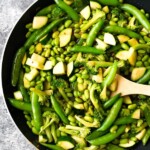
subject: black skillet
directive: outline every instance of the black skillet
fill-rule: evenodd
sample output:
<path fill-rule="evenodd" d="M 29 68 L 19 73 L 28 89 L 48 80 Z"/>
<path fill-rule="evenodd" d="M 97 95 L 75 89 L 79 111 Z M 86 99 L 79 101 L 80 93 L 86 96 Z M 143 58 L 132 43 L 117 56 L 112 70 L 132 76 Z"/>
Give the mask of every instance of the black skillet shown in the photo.
<path fill-rule="evenodd" d="M 12 94 L 14 90 L 14 89 L 11 85 L 11 69 L 13 61 L 14 56 L 16 52 L 16 50 L 22 46 L 25 40 L 25 36 L 26 32 L 25 25 L 26 24 L 33 21 L 32 20 L 33 16 L 35 15 L 37 11 L 46 6 L 54 2 L 52 1 L 54 0 L 40 0 L 36 2 L 23 14 L 23 15 L 18 22 L 12 31 L 8 40 L 2 57 L 1 76 L 2 86 L 3 92 L 3 96 L 9 112 L 13 120 L 16 125 L 20 130 L 25 137 L 33 144 L 38 148 L 41 150 L 45 150 L 47 149 L 39 145 L 37 141 L 37 137 L 32 133 L 28 127 L 25 122 L 24 116 L 22 112 L 14 108 L 8 103 L 7 98 L 13 96 Z M 142 8 L 146 11 L 150 13 L 150 8 L 149 10 L 150 4 L 150 0 L 125 0 L 125 2 L 130 3 L 138 7 L 138 8 Z M 144 148 L 141 143 L 137 144 L 136 147 L 131 148 L 130 150 L 150 150 L 150 141 Z"/>

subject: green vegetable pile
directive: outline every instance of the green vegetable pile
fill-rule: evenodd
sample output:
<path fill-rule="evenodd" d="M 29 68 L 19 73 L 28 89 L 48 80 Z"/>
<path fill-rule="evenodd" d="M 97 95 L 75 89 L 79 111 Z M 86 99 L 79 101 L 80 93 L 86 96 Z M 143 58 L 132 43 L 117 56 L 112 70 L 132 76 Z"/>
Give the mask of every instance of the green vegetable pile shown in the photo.
<path fill-rule="evenodd" d="M 39 11 L 33 18 L 33 22 L 26 25 L 28 31 L 26 35 L 26 41 L 22 47 L 17 51 L 12 68 L 12 86 L 16 87 L 14 93 L 14 97 L 9 99 L 11 105 L 23 111 L 27 124 L 33 133 L 37 135 L 39 144 L 40 144 L 50 149 L 57 150 L 71 149 L 78 150 L 112 150 L 116 149 L 120 150 L 127 149 L 134 146 L 141 141 L 144 147 L 150 139 L 150 120 L 149 116 L 150 110 L 150 97 L 143 95 L 139 95 L 121 96 L 121 93 L 111 96 L 112 92 L 117 89 L 117 84 L 116 75 L 117 73 L 135 82 L 142 84 L 150 84 L 150 60 L 149 56 L 150 52 L 150 29 L 149 14 L 142 10 L 140 10 L 131 4 L 127 4 L 117 0 L 53 0 L 56 2 L 48 6 Z"/>

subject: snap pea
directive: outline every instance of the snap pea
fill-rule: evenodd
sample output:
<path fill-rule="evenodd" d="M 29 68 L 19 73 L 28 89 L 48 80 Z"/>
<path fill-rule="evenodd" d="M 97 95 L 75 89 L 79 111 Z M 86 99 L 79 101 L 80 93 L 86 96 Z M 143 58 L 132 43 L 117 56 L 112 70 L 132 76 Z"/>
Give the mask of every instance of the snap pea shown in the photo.
<path fill-rule="evenodd" d="M 101 4 L 106 5 L 110 6 L 108 5 L 115 6 L 116 6 L 120 4 L 119 0 L 110 0 L 112 1 L 108 0 L 95 0 Z"/>
<path fill-rule="evenodd" d="M 59 0 L 54 0 L 57 5 L 69 15 L 67 16 L 70 16 L 74 21 L 78 21 L 79 20 L 79 16 L 77 12 L 71 7 L 64 2 L 65 1 Z"/>
<path fill-rule="evenodd" d="M 80 46 L 76 45 L 70 49 L 72 50 L 70 51 L 75 52 L 80 52 L 85 53 L 98 54 L 96 55 L 100 54 L 102 54 L 106 53 L 102 50 L 98 49 L 94 47 L 84 46 Z"/>
<path fill-rule="evenodd" d="M 137 83 L 143 84 L 149 81 L 150 79 L 150 68 L 144 75 L 144 76 L 137 81 Z"/>
<path fill-rule="evenodd" d="M 103 88 L 104 87 L 107 86 L 107 87 L 111 84 L 115 77 L 117 72 L 117 67 L 118 69 L 117 64 L 117 62 L 115 61 L 111 67 L 111 68 L 108 74 L 102 83 Z"/>
<path fill-rule="evenodd" d="M 11 82 L 12 86 L 16 86 L 17 85 L 20 73 L 21 66 L 22 62 L 22 60 L 24 56 L 26 49 L 25 47 L 21 47 L 20 50 L 19 48 L 14 59 L 13 65 L 12 68 L 12 73 Z"/>
<path fill-rule="evenodd" d="M 149 116 L 150 112 L 149 105 L 145 103 L 144 105 L 143 103 L 142 109 L 144 113 L 144 116 L 146 121 L 150 128 L 150 117 Z"/>
<path fill-rule="evenodd" d="M 132 123 L 136 120 L 130 117 L 132 116 L 128 116 L 126 117 L 122 117 L 117 119 L 114 123 L 116 125 L 124 125 Z"/>
<path fill-rule="evenodd" d="M 109 25 L 105 27 L 104 30 L 106 32 L 118 34 L 123 34 L 133 38 L 141 39 L 142 38 L 141 35 L 129 29 L 115 25 L 111 25 L 113 26 Z"/>
<path fill-rule="evenodd" d="M 34 123 L 35 127 L 38 132 L 39 132 L 42 125 L 42 119 L 41 108 L 40 104 L 38 100 L 39 100 L 39 96 L 33 91 L 32 90 L 31 103 L 32 108 Z M 38 87 L 37 87 L 38 89 L 40 88 Z"/>
<path fill-rule="evenodd" d="M 150 49 L 150 45 L 148 44 L 138 44 L 134 46 L 133 45 L 134 50 L 141 50 L 139 49 L 145 50 L 149 50 Z"/>
<path fill-rule="evenodd" d="M 44 8 L 37 12 L 36 16 L 43 16 L 48 14 L 52 12 L 51 11 L 56 7 L 56 4 L 52 4 Z"/>
<path fill-rule="evenodd" d="M 145 146 L 148 141 L 150 137 L 150 128 L 148 128 L 143 138 L 142 137 L 142 142 L 144 146 Z"/>
<path fill-rule="evenodd" d="M 25 43 L 24 46 L 26 49 L 30 48 L 30 47 L 34 42 L 35 37 L 40 34 L 43 29 L 42 27 L 41 29 L 35 30 L 29 37 Z"/>
<path fill-rule="evenodd" d="M 117 133 L 108 133 L 95 139 L 87 141 L 91 144 L 94 145 L 103 145 L 108 143 L 112 141 L 122 134 L 125 130 L 126 126 L 124 125 L 122 126 L 120 126 L 116 132 Z"/>
<path fill-rule="evenodd" d="M 107 150 L 126 150 L 123 148 L 113 144 L 109 144 L 107 148 Z"/>
<path fill-rule="evenodd" d="M 69 121 L 66 116 L 63 110 L 58 102 L 54 96 L 55 95 L 51 95 L 50 97 L 52 105 L 54 109 L 58 115 L 65 124 L 68 124 L 69 122 Z"/>
<path fill-rule="evenodd" d="M 138 21 L 149 31 L 150 31 L 150 22 L 149 21 L 143 13 L 136 7 L 130 4 L 124 4 L 120 5 L 120 8 L 125 11 L 130 13 L 137 18 Z"/>
<path fill-rule="evenodd" d="M 123 98 L 120 98 L 112 107 L 108 115 L 104 121 L 101 126 L 98 130 L 99 131 L 104 131 L 108 129 L 110 126 L 111 128 L 111 126 L 117 117 L 122 106 Z"/>
<path fill-rule="evenodd" d="M 50 149 L 55 150 L 65 150 L 61 147 L 56 145 L 43 143 L 39 143 L 42 145 Z"/>
<path fill-rule="evenodd" d="M 104 135 L 104 134 L 108 133 L 108 130 L 104 131 L 101 131 L 95 130 L 86 137 L 87 142 L 88 140 L 92 140 Z"/>
<path fill-rule="evenodd" d="M 88 46 L 92 46 L 94 41 L 96 37 L 96 36 L 103 26 L 104 24 L 104 20 L 102 19 L 100 19 L 92 28 L 90 31 L 86 41 L 86 45 Z"/>
<path fill-rule="evenodd" d="M 116 94 L 116 95 L 112 97 L 104 103 L 103 107 L 106 109 L 110 108 L 119 98 L 121 94 L 119 93 L 120 94 Z"/>
<path fill-rule="evenodd" d="M 27 102 L 20 101 L 12 98 L 9 98 L 9 101 L 12 106 L 18 109 L 29 112 L 33 112 L 32 111 L 31 103 Z"/>
<path fill-rule="evenodd" d="M 67 18 L 61 18 L 56 20 L 55 20 L 50 23 L 50 24 L 43 28 L 39 34 L 35 34 L 37 35 L 35 36 L 33 42 L 35 42 L 39 40 L 43 37 L 48 33 L 54 29 L 58 24 L 59 26 L 61 22 Z"/>

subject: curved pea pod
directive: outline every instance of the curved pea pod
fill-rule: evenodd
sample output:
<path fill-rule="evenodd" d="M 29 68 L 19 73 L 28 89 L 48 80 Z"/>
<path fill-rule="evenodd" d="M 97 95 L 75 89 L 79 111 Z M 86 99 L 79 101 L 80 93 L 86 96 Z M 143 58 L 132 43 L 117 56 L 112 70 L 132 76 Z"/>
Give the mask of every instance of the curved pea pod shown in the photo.
<path fill-rule="evenodd" d="M 141 35 L 129 29 L 115 25 L 111 25 L 113 26 L 109 25 L 105 27 L 104 30 L 106 32 L 119 34 L 123 34 L 133 38 L 141 39 L 142 38 Z"/>
<path fill-rule="evenodd" d="M 99 131 L 104 131 L 111 127 L 111 126 L 116 119 L 119 113 L 122 106 L 123 100 L 123 98 L 120 98 L 112 107 L 108 115 L 104 121 L 102 125 L 98 130 Z"/>
<path fill-rule="evenodd" d="M 104 131 L 99 131 L 95 130 L 87 136 L 86 139 L 86 140 L 90 141 L 88 140 L 92 140 L 104 135 L 104 134 L 108 133 L 108 130 Z"/>
<path fill-rule="evenodd" d="M 143 76 L 143 77 L 138 80 L 137 83 L 143 84 L 149 81 L 150 79 L 150 68 Z"/>
<path fill-rule="evenodd" d="M 115 61 L 111 67 L 111 68 L 108 74 L 104 80 L 103 80 L 102 84 L 103 88 L 106 87 L 107 87 L 111 84 L 115 77 L 117 72 L 117 67 L 118 69 L 117 64 L 117 62 Z"/>
<path fill-rule="evenodd" d="M 119 94 L 121 93 L 117 94 L 108 100 L 104 103 L 103 107 L 106 109 L 110 108 L 119 98 L 121 94 Z"/>
<path fill-rule="evenodd" d="M 56 6 L 56 4 L 52 4 L 50 5 L 46 7 L 45 7 L 39 11 L 37 12 L 36 16 L 44 16 L 50 13 L 51 13 L 51 12 Z"/>
<path fill-rule="evenodd" d="M 128 12 L 137 18 L 138 21 L 149 31 L 150 31 L 150 22 L 149 21 L 143 13 L 136 7 L 130 4 L 124 4 L 120 5 L 120 8 L 123 10 Z"/>
<path fill-rule="evenodd" d="M 120 4 L 119 0 L 110 0 L 112 1 L 108 0 L 97 0 L 100 4 L 107 5 L 116 6 Z"/>
<path fill-rule="evenodd" d="M 88 142 L 93 145 L 103 145 L 108 143 L 112 141 L 121 135 L 125 130 L 126 126 L 124 125 L 122 126 L 118 127 L 120 128 L 115 132 L 117 133 L 108 133 L 104 135 L 99 137 L 92 140 L 89 140 Z"/>
<path fill-rule="evenodd" d="M 31 103 L 27 102 L 20 101 L 12 98 L 10 98 L 9 101 L 12 106 L 20 110 L 27 111 L 28 112 L 32 112 L 32 110 Z"/>
<path fill-rule="evenodd" d="M 104 24 L 104 20 L 102 19 L 100 19 L 92 28 L 90 31 L 86 41 L 87 46 L 92 46 L 94 41 L 96 37 L 96 36 L 103 26 Z"/>
<path fill-rule="evenodd" d="M 128 116 L 126 117 L 122 117 L 117 119 L 114 124 L 117 125 L 124 125 L 132 123 L 136 121 L 137 120 L 130 117 L 132 116 Z"/>
<path fill-rule="evenodd" d="M 21 47 L 17 52 L 15 57 L 14 60 L 12 68 L 12 75 L 11 80 L 12 86 L 16 86 L 17 85 L 20 73 L 21 65 L 23 63 L 21 63 L 23 59 L 24 55 L 26 51 L 26 48 L 25 47 Z"/>
<path fill-rule="evenodd" d="M 68 14 L 68 16 L 70 16 L 74 21 L 78 21 L 79 20 L 79 16 L 77 12 L 71 7 L 64 2 L 63 0 L 54 0 L 58 6 Z"/>
<path fill-rule="evenodd" d="M 61 147 L 53 144 L 39 143 L 42 145 L 50 149 L 57 150 L 65 150 Z"/>
<path fill-rule="evenodd" d="M 52 105 L 55 111 L 64 123 L 67 124 L 69 123 L 69 121 L 64 112 L 59 103 L 54 96 L 55 95 L 51 95 L 50 97 Z"/>
<path fill-rule="evenodd" d="M 40 104 L 38 100 L 39 100 L 39 96 L 34 92 L 32 92 L 31 101 L 32 110 L 33 114 L 34 124 L 37 131 L 40 131 L 40 129 L 42 125 L 42 119 L 41 108 Z"/>

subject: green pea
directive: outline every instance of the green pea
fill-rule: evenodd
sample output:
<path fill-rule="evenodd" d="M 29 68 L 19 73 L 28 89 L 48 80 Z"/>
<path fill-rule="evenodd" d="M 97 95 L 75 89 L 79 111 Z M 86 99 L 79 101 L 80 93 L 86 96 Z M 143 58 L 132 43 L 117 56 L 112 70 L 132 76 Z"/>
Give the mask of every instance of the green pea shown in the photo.
<path fill-rule="evenodd" d="M 74 96 L 77 97 L 78 97 L 78 91 L 74 91 Z"/>
<path fill-rule="evenodd" d="M 66 26 L 62 25 L 58 28 L 58 31 L 63 31 L 65 27 Z"/>
<path fill-rule="evenodd" d="M 73 116 L 69 115 L 68 118 L 69 121 L 74 123 L 75 121 L 76 123 L 76 120 Z"/>
<path fill-rule="evenodd" d="M 81 103 L 82 103 L 82 99 L 77 97 L 75 99 L 76 102 Z"/>
<path fill-rule="evenodd" d="M 32 27 L 32 23 L 28 23 L 28 25 L 27 23 L 25 27 L 28 29 Z"/>
<path fill-rule="evenodd" d="M 54 33 L 53 31 L 52 38 L 54 38 L 54 39 L 58 37 L 59 33 L 59 31 L 55 31 Z"/>
<path fill-rule="evenodd" d="M 135 66 L 138 67 L 142 67 L 143 65 L 142 61 L 137 61 Z"/>
<path fill-rule="evenodd" d="M 72 20 L 66 20 L 64 25 L 67 29 L 72 23 Z"/>
<path fill-rule="evenodd" d="M 84 95 L 86 99 L 89 99 L 89 90 L 87 88 L 84 92 Z"/>
<path fill-rule="evenodd" d="M 71 93 L 67 93 L 68 98 L 69 97 L 73 97 L 73 94 Z"/>
<path fill-rule="evenodd" d="M 28 127 L 32 129 L 32 125 L 30 121 L 27 121 L 27 123 Z"/>
<path fill-rule="evenodd" d="M 120 144 L 123 144 L 128 143 L 129 140 L 127 139 L 120 139 Z"/>
<path fill-rule="evenodd" d="M 149 56 L 150 55 L 144 55 L 144 58 L 143 56 L 142 61 L 144 61 L 148 60 Z"/>
<path fill-rule="evenodd" d="M 35 127 L 32 127 L 32 132 L 37 135 L 39 135 L 39 134 Z"/>
<path fill-rule="evenodd" d="M 83 79 L 80 77 L 78 77 L 77 80 L 78 83 L 83 83 Z"/>
<path fill-rule="evenodd" d="M 129 46 L 127 44 L 123 43 L 122 42 L 121 46 L 123 49 L 128 50 L 129 48 Z"/>
<path fill-rule="evenodd" d="M 112 133 L 115 133 L 118 128 L 118 126 L 117 125 L 113 125 L 110 129 L 111 134 Z"/>
<path fill-rule="evenodd" d="M 84 118 L 85 120 L 92 123 L 93 121 L 93 117 L 92 117 L 88 115 L 87 114 Z"/>
<path fill-rule="evenodd" d="M 132 105 L 128 105 L 128 109 L 130 109 L 131 110 L 136 108 L 138 106 L 135 104 L 130 104 Z"/>

